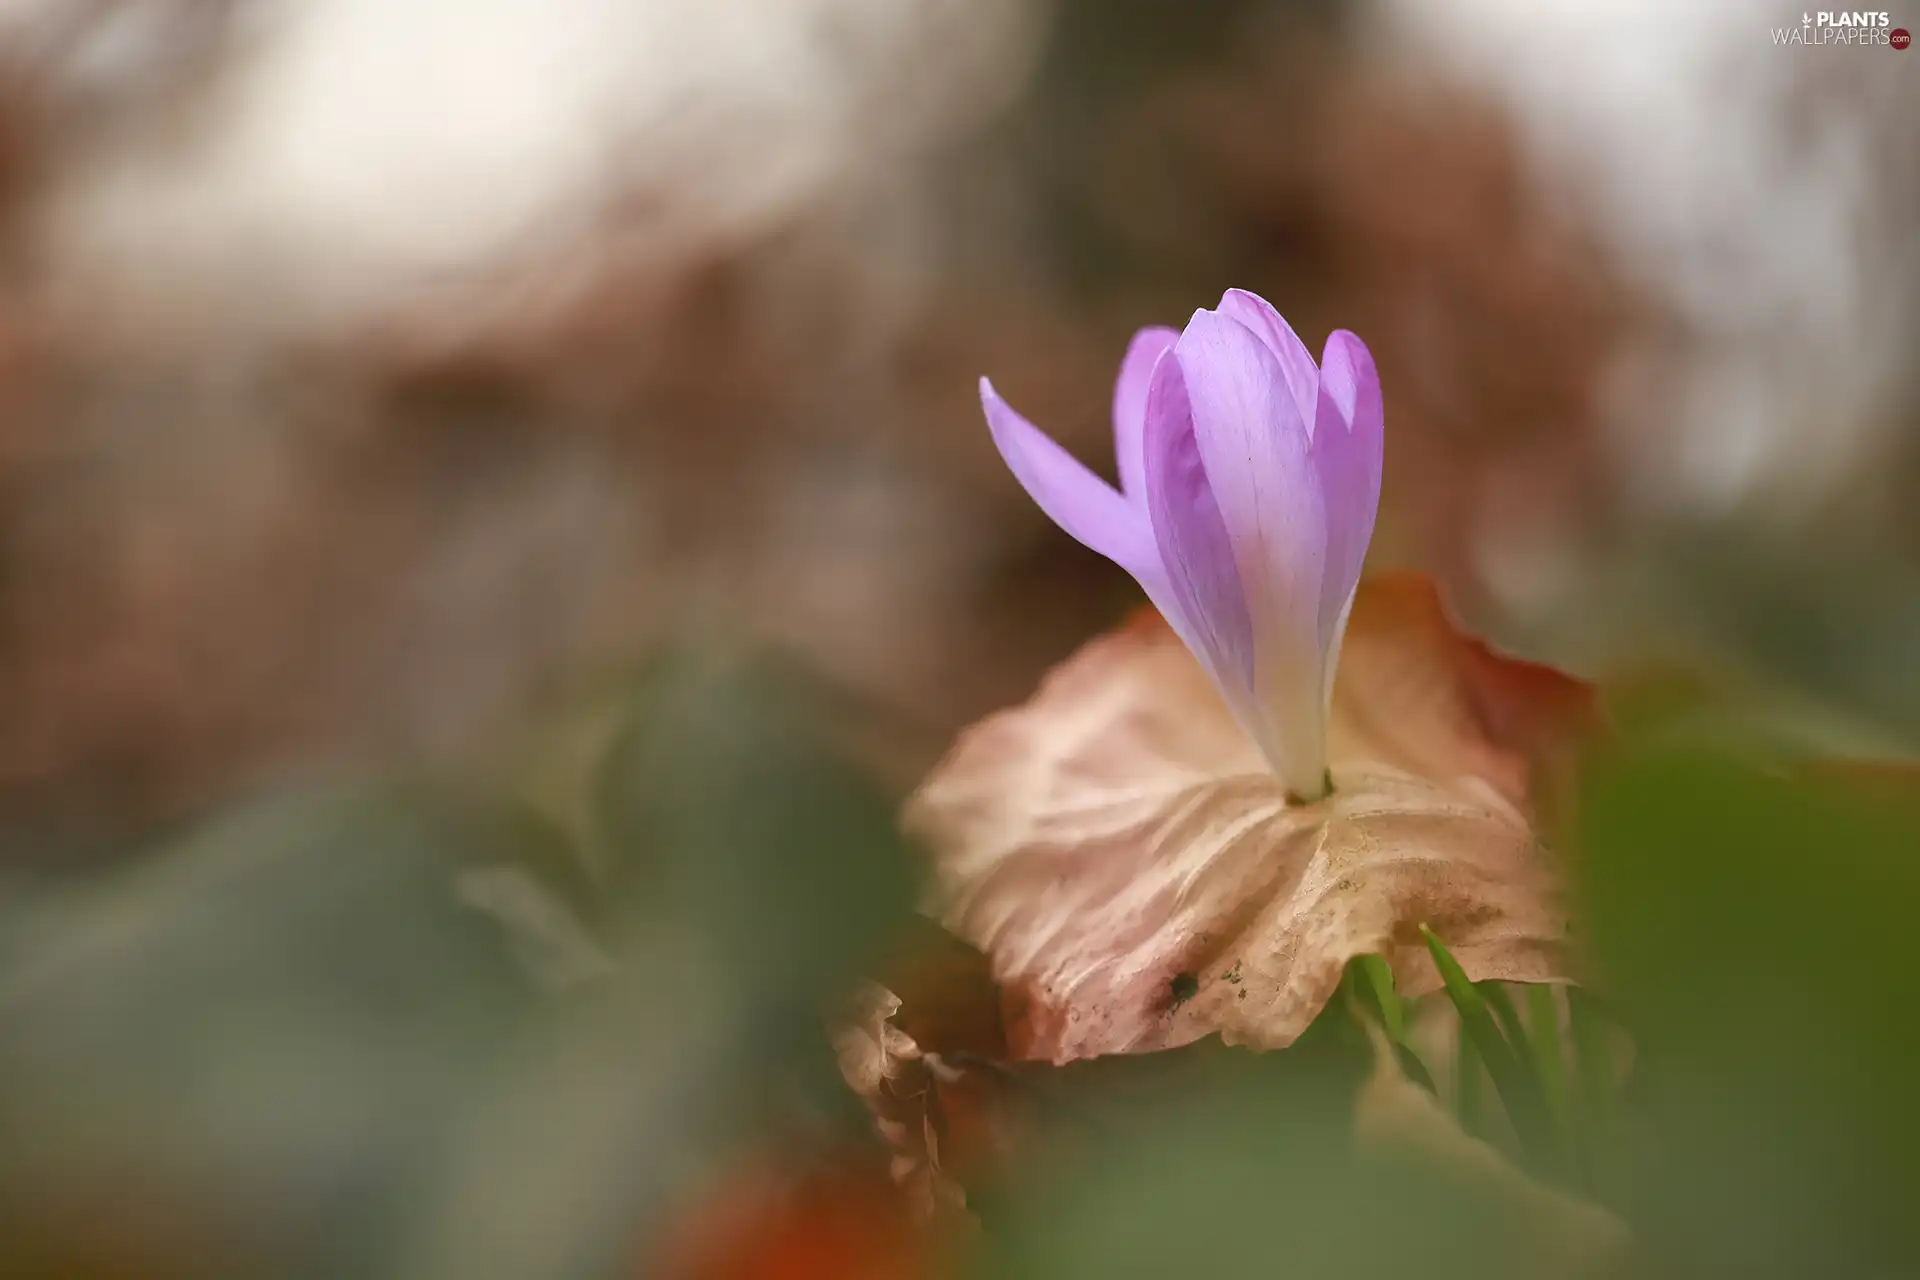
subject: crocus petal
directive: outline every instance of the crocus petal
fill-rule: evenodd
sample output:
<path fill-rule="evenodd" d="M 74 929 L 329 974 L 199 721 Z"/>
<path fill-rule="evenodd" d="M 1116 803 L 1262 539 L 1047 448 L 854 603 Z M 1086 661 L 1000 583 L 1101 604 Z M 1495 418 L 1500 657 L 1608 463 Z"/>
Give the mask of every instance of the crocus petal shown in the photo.
<path fill-rule="evenodd" d="M 1312 453 L 1325 503 L 1327 535 L 1326 559 L 1318 611 L 1322 646 L 1329 650 L 1329 661 L 1337 654 L 1338 635 L 1361 570 L 1374 525 L 1381 487 L 1383 452 L 1383 407 L 1377 371 L 1368 350 L 1355 334 L 1336 330 L 1325 345 L 1317 403 Z"/>
<path fill-rule="evenodd" d="M 1130 500 L 1076 460 L 1049 437 L 1006 404 L 984 377 L 981 382 L 982 402 L 995 443 L 1012 472 L 1032 498 L 1061 529 L 1130 573 L 1150 600 L 1211 672 L 1211 660 L 1206 655 L 1206 642 L 1198 628 L 1198 615 L 1183 605 L 1171 585 L 1155 540 L 1143 496 Z"/>
<path fill-rule="evenodd" d="M 1177 332 L 1163 325 L 1140 329 L 1131 341 L 1123 359 L 1115 386 L 1112 410 L 1117 467 L 1123 493 L 1137 503 L 1144 498 L 1143 437 L 1149 383 L 1156 361 L 1178 339 Z"/>
<path fill-rule="evenodd" d="M 1018 481 L 1039 506 L 1063 530 L 1089 548 L 1105 556 L 1143 581 L 1160 577 L 1157 553 L 1147 521 L 1122 495 L 1006 404 L 985 377 L 980 384 L 982 403 L 995 444 Z"/>
<path fill-rule="evenodd" d="M 997 445 L 1024 487 L 1063 530 L 1128 570 L 1191 649 L 1289 791 L 1303 801 L 1325 794 L 1327 709 L 1346 618 L 1371 535 L 1380 487 L 1382 422 L 1377 374 L 1363 343 L 1345 331 L 1330 338 L 1323 372 L 1279 312 L 1255 294 L 1229 289 L 1217 311 L 1198 311 L 1183 333 L 1143 328 L 1130 343 L 1114 388 L 1113 420 L 1120 489 L 1108 486 L 1006 405 L 983 378 L 982 399 Z"/>
<path fill-rule="evenodd" d="M 1327 540 L 1325 505 L 1307 430 L 1277 357 L 1249 328 L 1230 317 L 1203 311 L 1196 313 L 1173 350 L 1184 377 L 1197 450 L 1231 545 L 1254 636 L 1254 682 L 1269 728 L 1261 740 L 1275 770 L 1296 795 L 1320 795 L 1325 757 L 1324 657 L 1318 620 Z"/>
<path fill-rule="evenodd" d="M 1292 395 L 1302 420 L 1311 430 L 1315 424 L 1317 389 L 1321 374 L 1305 345 L 1278 311 L 1263 298 L 1244 290 L 1233 289 L 1224 294 L 1217 310 L 1246 326 L 1274 355 L 1279 362 L 1289 391 Z"/>
<path fill-rule="evenodd" d="M 1258 741 L 1266 736 L 1265 719 L 1255 689 L 1253 627 L 1229 536 L 1200 456 L 1181 362 L 1169 355 L 1157 363 L 1145 405 L 1145 501 L 1174 608 L 1161 610 L 1201 662 L 1248 733 Z"/>

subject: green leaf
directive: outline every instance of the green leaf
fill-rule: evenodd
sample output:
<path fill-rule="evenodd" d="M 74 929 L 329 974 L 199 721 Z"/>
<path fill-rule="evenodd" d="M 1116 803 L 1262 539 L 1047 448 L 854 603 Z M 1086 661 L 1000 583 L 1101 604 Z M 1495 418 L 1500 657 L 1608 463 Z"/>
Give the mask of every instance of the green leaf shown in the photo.
<path fill-rule="evenodd" d="M 834 751 L 823 701 L 805 678 L 770 661 L 721 655 L 662 659 L 635 692 L 629 722 L 601 763 L 595 794 L 597 819 L 614 862 L 608 871 L 609 886 L 629 915 L 691 926 L 710 941 L 716 960 L 707 980 L 754 1003 L 808 1014 L 855 979 L 876 956 L 910 913 L 918 865 L 897 829 L 892 802 Z"/>
<path fill-rule="evenodd" d="M 1541 1111 L 1555 1146 L 1557 1165 L 1566 1168 L 1571 1139 L 1565 1104 L 1565 1065 L 1560 1044 L 1558 1017 L 1551 985 L 1527 983 L 1525 990 L 1530 1019 L 1522 1016 L 1509 983 L 1483 982 L 1475 986 L 1489 1004 L 1541 1102 Z"/>
<path fill-rule="evenodd" d="M 1385 958 L 1378 955 L 1368 954 L 1357 960 L 1363 978 L 1371 989 L 1381 1014 L 1383 1026 L 1390 1040 L 1397 1044 L 1404 1042 L 1406 1030 L 1406 1020 L 1404 1002 L 1396 992 L 1391 968 Z"/>
<path fill-rule="evenodd" d="M 547 877 L 561 851 L 516 809 L 412 784 L 349 783 L 284 790 L 256 798 L 121 865 L 12 904 L 0 973 L 1 1184 L 85 1204 L 102 1170 L 113 1170 L 135 1198 L 165 1197 L 170 1221 L 219 1274 L 307 1278 L 389 1275 L 378 1263 L 398 1210 L 417 1190 L 420 1173 L 486 1094 L 495 1067 L 537 1026 L 546 1006 L 521 963 L 513 922 L 475 899 L 471 885 L 512 883 L 561 915 L 566 886 Z M 67 1264 L 67 1229 L 13 1193 L 0 1197 L 7 1270 L 38 1246 Z M 94 1252 L 73 1263 L 33 1274 L 90 1273 Z M 23 1226 L 42 1233 L 39 1246 L 19 1243 Z M 269 1205 L 302 1205 L 296 1214 L 261 1210 Z"/>
<path fill-rule="evenodd" d="M 1573 1105 L 1580 1157 L 1589 1187 L 1597 1185 L 1603 1177 L 1613 1121 L 1615 1083 L 1607 1025 L 1588 994 L 1578 987 L 1567 988 L 1570 1031 L 1573 1046 L 1576 1098 Z"/>
<path fill-rule="evenodd" d="M 1910 999 L 1914 905 L 1920 893 L 1920 774 L 1909 763 L 1768 765 L 1668 745 L 1635 751 L 1626 743 L 1621 752 L 1594 760 L 1582 786 L 1577 861 L 1588 943 L 1633 1034 L 1634 1125 L 1620 1124 L 1623 1161 L 1650 1152 L 1616 1174 L 1651 1237 L 1663 1232 L 1728 1274 L 1833 1275 L 1895 1271 L 1920 1252 L 1920 1093 L 1912 1085 L 1920 1056 L 1920 1021 L 1901 1015 Z"/>
<path fill-rule="evenodd" d="M 1505 984 L 1494 982 L 1475 983 L 1475 988 L 1486 1002 L 1495 1016 L 1504 1035 L 1523 1062 L 1532 1054 L 1526 1026 Z"/>
<path fill-rule="evenodd" d="M 1530 984 L 1525 989 L 1532 1023 L 1529 1041 L 1533 1056 L 1536 1077 L 1545 1096 L 1546 1106 L 1561 1141 L 1563 1155 L 1568 1153 L 1575 1142 L 1575 1127 L 1572 1122 L 1565 1053 L 1561 1037 L 1559 1008 L 1554 986 L 1550 984 Z"/>
<path fill-rule="evenodd" d="M 1429 1070 L 1417 1053 L 1404 1043 L 1395 1043 L 1393 1046 L 1397 1061 L 1402 1071 L 1408 1078 L 1434 1096 L 1439 1097 L 1439 1089 Z"/>
<path fill-rule="evenodd" d="M 1548 1096 L 1549 1103 L 1557 1108 L 1565 1107 L 1567 1082 L 1566 1062 L 1561 1037 L 1559 1008 L 1554 986 L 1550 984 L 1532 984 L 1526 988 L 1532 1022 L 1530 1042 L 1533 1048 L 1538 1076 Z"/>
<path fill-rule="evenodd" d="M 1470 1134 L 1481 1138 L 1488 1137 L 1482 1085 L 1482 1061 L 1474 1046 L 1474 1041 L 1464 1030 L 1456 1037 L 1454 1070 L 1455 1110 L 1462 1127 Z"/>
<path fill-rule="evenodd" d="M 972 1242 L 956 1270 L 969 1280 L 1121 1280 L 1128 1277 L 1280 1275 L 1368 1280 L 1476 1280 L 1569 1273 L 1570 1268 L 1539 1257 L 1526 1204 L 1477 1188 L 1446 1165 L 1356 1158 L 1351 1142 L 1352 1079 L 1334 1072 L 1276 1072 L 1295 1051 L 1255 1057 L 1217 1046 L 1199 1055 L 1192 1046 L 1162 1054 L 1117 1055 L 1064 1069 L 1074 1074 L 1109 1075 L 1102 1083 L 1084 1075 L 1072 1093 L 1080 1119 L 1051 1132 L 1035 1128 L 1020 1159 L 976 1201 L 987 1228 Z M 1159 1060 L 1177 1055 L 1189 1059 L 1177 1072 Z"/>
<path fill-rule="evenodd" d="M 1527 1158 L 1541 1168 L 1554 1168 L 1558 1164 L 1556 1147 L 1536 1082 L 1496 1023 L 1487 1003 L 1456 960 L 1425 924 L 1419 928 L 1439 971 L 1448 995 L 1460 1016 L 1463 1041 L 1470 1041 L 1493 1081 Z"/>
<path fill-rule="evenodd" d="M 1390 968 L 1381 956 L 1368 955 L 1355 958 L 1349 962 L 1342 979 L 1343 992 L 1350 1008 L 1360 1017 L 1378 1023 L 1386 1034 L 1400 1068 L 1409 1079 L 1437 1097 L 1439 1090 L 1427 1066 L 1404 1039 L 1406 1027 L 1406 1001 L 1395 993 Z"/>

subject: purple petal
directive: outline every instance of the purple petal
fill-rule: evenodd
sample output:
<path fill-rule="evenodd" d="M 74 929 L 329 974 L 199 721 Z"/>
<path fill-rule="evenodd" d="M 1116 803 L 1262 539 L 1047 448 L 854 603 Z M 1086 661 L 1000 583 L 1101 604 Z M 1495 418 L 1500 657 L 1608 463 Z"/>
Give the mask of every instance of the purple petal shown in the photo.
<path fill-rule="evenodd" d="M 1321 375 L 1308 350 L 1287 322 L 1271 304 L 1257 295 L 1244 290 L 1230 289 L 1222 298 L 1218 311 L 1240 322 L 1265 344 L 1279 362 L 1288 388 L 1298 409 L 1301 419 L 1311 430 L 1314 425 L 1318 383 Z"/>
<path fill-rule="evenodd" d="M 1123 358 L 1114 391 L 1112 417 L 1115 436 L 1116 459 L 1122 492 L 1132 501 L 1141 502 L 1144 492 L 1143 436 L 1149 383 L 1157 360 L 1178 338 L 1177 332 L 1169 328 L 1156 326 L 1141 329 L 1133 337 Z"/>
<path fill-rule="evenodd" d="M 1309 436 L 1276 357 L 1248 328 L 1229 317 L 1202 310 L 1195 315 L 1174 350 L 1184 378 L 1197 446 L 1233 548 L 1247 602 L 1257 628 L 1280 626 L 1294 618 L 1316 619 L 1325 544 L 1325 511 L 1318 476 L 1309 454 Z"/>
<path fill-rule="evenodd" d="M 1112 560 L 1144 582 L 1159 575 L 1158 555 L 1145 514 L 1010 407 L 997 395 L 988 379 L 982 378 L 980 386 L 983 407 L 996 446 L 1018 481 L 1039 506 L 1063 530 L 1089 548 Z"/>
<path fill-rule="evenodd" d="M 1187 391 L 1179 361 L 1168 357 L 1157 364 L 1144 408 L 1145 501 L 1161 560 L 1172 608 L 1162 605 L 1162 612 L 1204 665 L 1234 711 L 1257 735 L 1258 703 L 1254 693 L 1254 636 L 1232 546 L 1197 446 Z"/>
<path fill-rule="evenodd" d="M 1325 759 L 1324 649 L 1318 620 L 1327 540 L 1325 505 L 1307 431 L 1278 358 L 1250 329 L 1226 315 L 1198 311 L 1174 348 L 1190 402 L 1194 439 L 1236 563 L 1254 640 L 1254 684 L 1267 730 L 1259 737 L 1272 765 L 1291 790 L 1303 795 L 1319 795 Z"/>
<path fill-rule="evenodd" d="M 1358 580 L 1373 531 L 1381 487 L 1383 460 L 1383 405 L 1377 371 L 1369 351 L 1358 337 L 1344 330 L 1333 333 L 1325 346 L 1312 451 L 1325 501 L 1327 528 L 1326 568 L 1318 607 L 1323 646 L 1331 643 Z"/>

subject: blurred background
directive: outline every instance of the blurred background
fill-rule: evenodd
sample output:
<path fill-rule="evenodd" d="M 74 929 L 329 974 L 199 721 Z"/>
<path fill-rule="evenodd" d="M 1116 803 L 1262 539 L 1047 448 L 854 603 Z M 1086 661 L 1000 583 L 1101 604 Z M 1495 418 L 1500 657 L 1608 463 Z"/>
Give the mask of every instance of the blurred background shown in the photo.
<path fill-rule="evenodd" d="M 544 1115 L 554 1098 L 611 1089 L 610 1115 L 650 1115 L 632 1090 L 688 1088 L 647 1027 L 734 1045 L 726 1002 L 689 999 L 714 937 L 765 937 L 763 919 L 686 929 L 687 911 L 604 903 L 624 829 L 637 847 L 768 848 L 819 821 L 820 878 L 852 876 L 897 907 L 886 813 L 965 722 L 1025 695 L 1043 669 L 1132 606 L 1132 583 L 1048 525 L 993 453 L 975 398 L 984 372 L 1021 411 L 1110 475 L 1108 397 L 1126 338 L 1246 286 L 1276 303 L 1315 352 L 1333 327 L 1357 330 L 1380 361 L 1390 430 L 1376 565 L 1427 568 L 1471 625 L 1522 652 L 1600 677 L 1696 663 L 1793 708 L 1797 725 L 1848 751 L 1906 751 L 1920 721 L 1920 53 L 1779 43 L 1803 15 L 1785 4 L 1369 0 L 0 0 L 0 833 L 13 1119 L 40 1125 L 0 1199 L 47 1237 L 44 1274 L 207 1274 L 203 1259 L 326 1239 L 312 1274 L 582 1275 L 579 1221 L 509 1233 L 528 1253 L 473 1248 L 453 1223 L 508 1220 L 521 1199 L 461 1142 L 549 1159 L 570 1214 L 619 1223 L 675 1139 L 656 1128 L 564 1181 L 613 1124 Z M 660 676 L 737 652 L 777 652 L 769 706 L 794 689 L 859 764 L 842 776 L 797 747 L 764 748 L 760 685 Z M 619 1015 L 528 1036 L 542 992 L 614 964 L 577 920 L 611 910 L 656 979 L 603 999 Z M 716 836 L 680 750 L 648 741 L 677 715 L 768 803 Z M 474 1060 L 488 1066 L 480 1137 L 444 1080 Z M 121 1235 L 77 1263 L 74 1241 L 110 1218 Z M 815 801 L 844 785 L 850 816 Z"/>
<path fill-rule="evenodd" d="M 1801 15 L 1728 0 L 1690 5 L 1356 4 L 807 0 L 568 0 L 536 7 L 496 0 L 12 0 L 0 8 L 0 774 L 6 823 L 44 851 L 187 815 L 285 770 L 456 753 L 688 619 L 773 636 L 872 703 L 901 737 L 903 777 L 929 762 L 958 724 L 1027 690 L 1037 671 L 1123 607 L 1130 584 L 1050 528 L 1005 474 L 983 430 L 973 388 L 987 372 L 1018 407 L 1104 470 L 1111 375 L 1133 327 L 1174 322 L 1238 284 L 1273 298 L 1315 349 L 1334 326 L 1361 332 L 1383 366 L 1393 437 L 1377 562 L 1423 565 L 1485 630 L 1588 672 L 1684 634 L 1759 631 L 1760 656 L 1848 692 L 1890 680 L 1905 711 L 1920 710 L 1913 596 L 1886 585 L 1920 544 L 1914 338 L 1920 304 L 1920 86 L 1895 50 L 1776 47 L 1769 33 Z M 1833 594 L 1851 625 L 1819 631 L 1807 592 Z"/>

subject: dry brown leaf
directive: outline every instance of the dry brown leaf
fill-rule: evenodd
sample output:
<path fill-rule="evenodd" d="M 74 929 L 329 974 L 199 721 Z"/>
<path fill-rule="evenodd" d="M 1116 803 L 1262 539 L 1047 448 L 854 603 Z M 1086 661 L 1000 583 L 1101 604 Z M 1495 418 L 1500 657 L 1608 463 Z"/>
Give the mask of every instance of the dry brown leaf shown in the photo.
<path fill-rule="evenodd" d="M 974 1070 L 945 1063 L 937 1053 L 927 1052 L 895 1023 L 903 1005 L 896 995 L 874 983 L 862 983 L 853 994 L 850 1018 L 834 1028 L 831 1036 L 844 1080 L 874 1114 L 876 1129 L 890 1149 L 889 1174 L 904 1194 L 916 1222 L 951 1231 L 973 1228 L 963 1187 L 954 1175 L 954 1164 L 980 1163 L 1006 1146 L 997 1081 Z"/>
<path fill-rule="evenodd" d="M 886 1082 L 899 1079 L 912 1063 L 922 1060 L 918 1043 L 892 1023 L 901 1006 L 901 1000 L 889 990 L 871 982 L 859 984 L 850 997 L 851 1008 L 848 1020 L 834 1027 L 831 1036 L 840 1069 L 849 1087 L 859 1096 L 870 1099 L 876 1096 Z"/>
<path fill-rule="evenodd" d="M 964 1194 L 941 1170 L 937 1124 L 937 1079 L 933 1067 L 914 1040 L 892 1022 L 902 1003 L 896 995 L 874 983 L 862 983 L 853 991 L 851 1017 L 832 1029 L 832 1040 L 843 1078 L 874 1114 L 876 1128 L 892 1153 L 888 1167 L 893 1182 L 904 1191 L 916 1221 L 928 1221 L 942 1214 L 964 1210 Z"/>
<path fill-rule="evenodd" d="M 1569 676 L 1496 654 L 1454 629 L 1430 580 L 1395 574 L 1361 584 L 1333 693 L 1330 750 L 1336 792 L 1316 804 L 1292 807 L 1187 650 L 1155 614 L 1093 641 L 1049 675 L 1031 701 L 970 727 L 907 805 L 906 824 L 934 850 L 940 911 L 948 927 L 991 957 L 994 977 L 1026 1002 L 1009 1038 L 1015 1055 L 1057 1061 L 1176 1047 L 1219 1031 L 1228 1042 L 1273 1049 L 1290 1043 L 1324 1007 L 1351 956 L 1386 954 L 1404 991 L 1417 995 L 1439 984 L 1414 928 L 1428 922 L 1476 980 L 1541 981 L 1565 978 L 1566 919 L 1555 868 L 1536 834 L 1538 770 L 1593 715 L 1590 691 Z"/>

